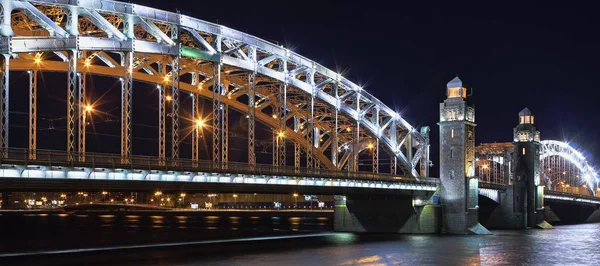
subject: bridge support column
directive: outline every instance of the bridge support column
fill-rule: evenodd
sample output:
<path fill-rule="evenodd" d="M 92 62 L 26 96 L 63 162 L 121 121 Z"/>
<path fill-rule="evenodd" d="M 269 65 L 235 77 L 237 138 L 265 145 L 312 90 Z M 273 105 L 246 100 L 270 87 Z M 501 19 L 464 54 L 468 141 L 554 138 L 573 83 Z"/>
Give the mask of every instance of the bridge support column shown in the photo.
<path fill-rule="evenodd" d="M 122 55 L 121 64 L 124 69 L 123 77 L 121 79 L 121 153 L 121 163 L 126 164 L 130 163 L 131 149 L 131 124 L 132 92 L 133 78 L 132 80 L 133 70 L 133 52 L 127 52 Z"/>
<path fill-rule="evenodd" d="M 334 230 L 340 232 L 396 233 L 439 233 L 441 225 L 441 209 L 438 204 L 433 204 L 433 194 L 404 195 L 377 195 L 371 194 L 339 196 L 335 196 L 334 215 Z"/>
<path fill-rule="evenodd" d="M 36 160 L 37 156 L 37 121 L 37 70 L 28 70 L 29 78 L 29 128 L 28 159 L 32 160 Z"/>
<path fill-rule="evenodd" d="M 166 163 L 166 103 L 167 97 L 165 94 L 165 86 L 161 84 L 157 84 L 158 98 L 158 151 L 158 155 L 159 165 L 164 166 Z M 162 62 L 158 62 L 158 73 L 162 75 L 166 74 L 166 64 Z"/>
<path fill-rule="evenodd" d="M 285 166 L 286 162 L 285 137 L 286 124 L 287 114 L 286 108 L 287 94 L 287 83 L 279 87 L 278 102 L 279 102 L 278 113 L 279 124 L 275 136 L 275 141 L 276 151 L 274 160 L 275 166 Z"/>
<path fill-rule="evenodd" d="M 199 117 L 199 100 L 198 95 L 192 93 L 192 116 L 193 120 L 192 143 L 192 162 L 194 167 L 198 167 L 199 153 L 200 130 L 203 125 L 203 121 L 201 117 Z M 194 74 L 194 78 L 198 77 Z"/>
<path fill-rule="evenodd" d="M 256 164 L 255 145 L 255 111 L 256 113 L 255 104 L 255 99 L 256 95 L 255 91 L 256 77 L 256 72 L 254 71 L 249 74 L 248 85 L 249 90 L 248 91 L 248 98 L 249 96 L 248 105 L 248 117 L 247 115 L 248 123 L 248 161 L 249 165 L 253 166 Z M 255 60 L 256 52 L 253 48 L 251 55 L 252 54 Z"/>
<path fill-rule="evenodd" d="M 86 118 L 88 110 L 86 109 L 85 92 L 85 73 L 78 73 L 78 146 L 79 162 L 85 162 L 86 143 L 85 139 L 86 135 Z"/>
<path fill-rule="evenodd" d="M 306 167 L 309 168 L 313 168 L 314 161 L 313 152 L 314 144 L 313 146 L 314 140 L 314 97 L 312 94 L 310 97 L 310 104 L 306 105 L 308 106 L 307 115 L 307 141 L 309 145 L 306 150 L 306 157 L 307 163 Z"/>
<path fill-rule="evenodd" d="M 76 105 L 77 91 L 77 84 L 78 86 L 77 77 L 77 72 L 78 50 L 67 51 L 68 55 L 68 71 L 67 94 L 67 152 L 69 160 L 74 160 L 74 156 L 77 151 L 76 149 L 77 145 L 76 146 L 77 139 L 75 131 L 78 129 L 76 125 L 77 121 L 75 118 L 77 111 Z"/>
<path fill-rule="evenodd" d="M 171 94 L 172 102 L 172 110 L 171 114 L 172 122 L 172 138 L 171 149 L 172 147 L 171 157 L 175 160 L 179 159 L 179 94 L 179 85 L 180 79 L 179 75 L 180 65 L 180 55 L 173 58 L 172 63 L 171 77 L 172 81 L 172 96 Z"/>

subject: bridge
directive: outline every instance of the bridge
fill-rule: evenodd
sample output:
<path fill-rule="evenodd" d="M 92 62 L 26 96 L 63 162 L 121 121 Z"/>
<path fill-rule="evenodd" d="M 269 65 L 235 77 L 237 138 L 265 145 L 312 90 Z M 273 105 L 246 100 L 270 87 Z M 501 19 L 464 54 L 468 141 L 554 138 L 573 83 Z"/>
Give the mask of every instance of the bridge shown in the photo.
<path fill-rule="evenodd" d="M 444 176 L 430 177 L 429 127 L 415 128 L 399 113 L 338 72 L 329 69 L 284 47 L 227 27 L 184 15 L 134 4 L 99 0 L 80 1 L 54 0 L 24 1 L 2 0 L 0 39 L 2 75 L 0 82 L 0 187 L 3 191 L 31 190 L 36 191 L 155 189 L 202 191 L 259 191 L 284 193 L 309 191 L 349 197 L 339 197 L 338 206 L 345 206 L 371 200 L 386 205 L 377 195 L 403 206 L 397 209 L 423 208 L 406 212 L 412 224 L 396 231 L 421 232 L 441 227 L 437 221 L 423 223 L 417 218 L 424 213 L 433 217 L 444 208 Z M 555 141 L 541 141 L 540 164 L 546 199 L 599 205 L 597 175 L 582 155 L 567 144 Z M 482 196 L 501 203 L 500 193 L 513 185 L 514 177 L 508 158 L 515 152 L 508 143 L 478 147 L 476 164 L 467 166 L 462 174 L 456 168 L 446 171 L 443 165 L 459 165 L 471 162 L 443 161 L 440 173 L 478 178 L 476 188 Z M 120 152 L 105 153 L 87 149 L 90 122 L 107 113 L 101 104 L 102 97 L 92 98 L 95 77 L 109 78 L 120 85 L 119 128 Z M 44 149 L 46 139 L 38 139 L 40 120 L 38 105 L 38 79 L 50 76 L 65 80 L 52 86 L 64 86 L 64 108 L 65 133 L 60 141 L 67 145 L 64 150 Z M 448 83 L 448 105 L 460 104 L 460 108 L 441 106 L 440 123 L 467 123 L 463 146 L 464 158 L 475 156 L 474 145 L 474 109 L 460 101 L 466 99 L 466 90 L 458 78 Z M 140 142 L 133 134 L 148 135 L 148 129 L 134 131 L 133 108 L 137 95 L 151 95 L 154 102 L 144 120 L 154 120 L 152 142 Z M 11 106 L 28 106 L 26 146 L 8 140 L 22 138 L 11 131 Z M 359 218 L 363 207 L 338 212 L 353 220 L 341 230 L 374 231 Z M 27 103 L 8 97 L 16 88 L 28 90 Z M 539 135 L 516 136 L 514 140 L 540 142 Z M 454 157 L 454 147 L 445 152 L 441 145 L 442 157 Z M 133 147 L 142 147 L 139 154 L 133 154 Z M 454 138 L 454 127 L 450 137 L 440 134 L 440 138 Z M 136 101 L 136 105 L 148 105 L 148 102 Z M 434 197 L 441 194 L 442 204 Z"/>

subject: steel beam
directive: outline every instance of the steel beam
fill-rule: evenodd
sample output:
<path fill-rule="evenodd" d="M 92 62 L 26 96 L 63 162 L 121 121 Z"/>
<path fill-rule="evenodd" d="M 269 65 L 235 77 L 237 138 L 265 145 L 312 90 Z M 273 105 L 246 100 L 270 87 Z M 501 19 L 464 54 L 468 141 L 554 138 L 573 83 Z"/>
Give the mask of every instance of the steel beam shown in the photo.
<path fill-rule="evenodd" d="M 86 143 L 85 139 L 86 135 L 86 116 L 87 114 L 85 96 L 85 73 L 78 73 L 78 104 L 77 102 L 78 110 L 78 146 L 79 162 L 85 162 Z"/>
<path fill-rule="evenodd" d="M 132 80 L 133 71 L 132 67 L 133 63 L 133 52 L 122 54 L 121 63 L 124 70 L 123 76 L 121 79 L 121 118 L 121 152 L 122 162 L 126 164 L 130 163 L 131 150 L 131 119 L 132 97 L 132 86 L 133 78 Z"/>
<path fill-rule="evenodd" d="M 375 143 L 373 147 L 372 156 L 372 172 L 375 173 L 379 173 L 379 139 L 376 139 Z"/>
<path fill-rule="evenodd" d="M 181 51 L 180 28 L 178 25 L 171 25 L 171 40 L 151 21 L 146 21 L 147 25 L 155 32 L 157 40 L 165 41 L 169 44 L 177 47 L 177 54 L 172 59 L 171 79 L 172 91 L 172 153 L 171 155 L 173 159 L 179 159 L 179 147 L 180 141 L 179 136 L 180 126 L 179 122 L 180 96 L 179 92 L 180 90 L 180 81 L 181 59 L 182 58 Z"/>
<path fill-rule="evenodd" d="M 213 139 L 212 156 L 213 163 L 219 167 L 222 159 L 221 140 L 222 120 L 221 113 L 222 115 L 221 94 L 222 87 L 221 80 L 221 64 L 214 64 L 213 76 L 214 80 L 213 85 L 212 113 L 213 118 L 212 135 Z"/>
<path fill-rule="evenodd" d="M 256 72 L 250 72 L 248 82 L 248 112 L 247 116 L 248 122 L 248 163 L 253 167 L 256 163 L 255 146 L 255 111 L 256 113 L 255 105 L 255 101 L 256 93 L 255 89 L 256 81 Z"/>
<path fill-rule="evenodd" d="M 227 167 L 228 157 L 228 109 L 229 111 L 228 105 L 224 104 L 221 104 L 221 108 L 222 128 L 222 135 L 221 137 L 222 141 L 221 146 L 222 144 L 222 156 L 221 160 L 223 167 Z"/>
<path fill-rule="evenodd" d="M 37 156 L 37 122 L 36 124 L 37 116 L 37 70 L 28 70 L 29 78 L 29 129 L 28 158 L 31 160 L 36 160 Z"/>
<path fill-rule="evenodd" d="M 390 154 L 390 172 L 392 175 L 396 175 L 397 173 L 397 158 L 394 154 Z"/>
<path fill-rule="evenodd" d="M 286 122 L 287 116 L 286 112 L 287 90 L 287 84 L 279 85 L 278 104 L 278 117 L 279 121 L 275 139 L 276 141 L 276 152 L 275 156 L 277 157 L 275 161 L 277 166 L 285 166 L 286 162 L 285 140 Z"/>
<path fill-rule="evenodd" d="M 314 164 L 313 150 L 314 148 L 314 96 L 311 95 L 309 104 L 307 104 L 307 109 L 308 107 L 307 114 L 307 123 L 308 125 L 306 131 L 307 129 L 307 141 L 309 146 L 306 149 L 307 168 L 313 168 Z"/>
<path fill-rule="evenodd" d="M 74 50 L 68 52 L 68 71 L 67 94 L 67 152 L 70 161 L 74 160 L 77 146 L 76 144 L 77 140 L 75 131 L 77 130 L 77 122 L 76 118 L 77 109 L 76 105 L 77 93 L 77 88 L 78 84 L 77 79 L 77 71 L 78 51 Z"/>
<path fill-rule="evenodd" d="M 161 84 L 157 84 L 158 96 L 158 107 L 159 111 L 158 116 L 158 149 L 159 165 L 164 166 L 166 162 L 166 102 L 165 87 Z M 158 70 L 159 74 L 165 74 L 166 63 L 158 61 Z"/>
<path fill-rule="evenodd" d="M 178 56 L 172 59 L 171 82 L 171 90 L 172 110 L 171 114 L 172 122 L 172 143 L 171 156 L 174 160 L 179 158 L 179 103 L 180 96 L 179 87 L 180 78 L 179 80 L 180 61 L 180 57 Z"/>
<path fill-rule="evenodd" d="M 192 162 L 194 167 L 198 167 L 199 151 L 200 131 L 203 124 L 202 118 L 199 115 L 199 99 L 197 94 L 191 93 L 192 101 L 192 121 L 193 125 L 192 138 Z M 192 71 L 192 85 L 197 86 L 198 84 L 198 73 Z"/>

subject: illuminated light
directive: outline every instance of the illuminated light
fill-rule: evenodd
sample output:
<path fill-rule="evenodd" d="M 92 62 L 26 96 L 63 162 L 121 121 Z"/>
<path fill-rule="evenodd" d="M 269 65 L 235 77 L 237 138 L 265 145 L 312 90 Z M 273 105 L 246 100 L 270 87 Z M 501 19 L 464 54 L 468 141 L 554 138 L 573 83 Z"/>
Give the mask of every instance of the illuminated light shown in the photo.
<path fill-rule="evenodd" d="M 88 112 L 92 112 L 93 111 L 93 107 L 91 105 L 87 105 L 85 108 L 85 111 Z"/>
<path fill-rule="evenodd" d="M 170 78 L 169 76 L 164 76 L 164 82 L 169 82 Z"/>
<path fill-rule="evenodd" d="M 298 197 L 298 194 L 297 193 L 293 193 L 293 197 Z"/>
<path fill-rule="evenodd" d="M 284 132 L 279 132 L 278 135 L 278 137 L 283 138 L 284 136 Z"/>
<path fill-rule="evenodd" d="M 166 96 L 166 100 L 169 101 L 173 100 L 172 99 L 172 97 L 170 96 Z"/>
<path fill-rule="evenodd" d="M 196 122 L 196 126 L 200 128 L 202 128 L 204 125 L 204 121 L 201 119 L 197 119 Z"/>
<path fill-rule="evenodd" d="M 84 64 L 85 64 L 86 67 L 90 67 L 91 66 L 91 62 L 88 60 L 86 60 Z"/>
<path fill-rule="evenodd" d="M 38 57 L 37 56 L 34 60 L 36 64 L 41 64 L 42 60 L 42 59 Z"/>
<path fill-rule="evenodd" d="M 272 115 L 273 118 L 277 118 L 277 115 L 275 114 Z"/>
<path fill-rule="evenodd" d="M 156 87 L 158 89 L 162 88 L 161 87 L 161 85 L 157 84 Z"/>
<path fill-rule="evenodd" d="M 168 201 L 166 202 L 170 202 L 171 199 L 169 198 L 165 199 Z"/>
<path fill-rule="evenodd" d="M 563 171 L 562 174 L 565 175 L 566 175 L 566 172 Z"/>
<path fill-rule="evenodd" d="M 162 192 L 161 191 L 157 191 L 153 194 L 156 196 L 162 195 Z"/>
<path fill-rule="evenodd" d="M 348 126 L 347 131 L 350 132 L 351 130 L 350 126 L 349 128 Z"/>
<path fill-rule="evenodd" d="M 190 97 L 193 97 L 195 95 L 192 93 L 190 93 Z"/>
<path fill-rule="evenodd" d="M 368 144 L 368 149 L 373 149 L 374 147 L 375 146 L 371 143 Z"/>
<path fill-rule="evenodd" d="M 66 194 L 61 194 L 60 197 L 62 198 L 66 198 Z"/>
<path fill-rule="evenodd" d="M 186 195 L 186 193 L 181 193 L 180 195 L 181 197 L 185 197 Z"/>
<path fill-rule="evenodd" d="M 110 202 L 114 202 L 114 199 L 110 199 Z"/>
<path fill-rule="evenodd" d="M 487 165 L 483 165 L 483 169 L 485 170 L 489 167 Z"/>
<path fill-rule="evenodd" d="M 233 197 L 236 198 L 239 196 L 237 194 L 233 194 Z"/>
<path fill-rule="evenodd" d="M 109 193 L 106 191 L 102 191 L 102 195 L 106 195 Z"/>

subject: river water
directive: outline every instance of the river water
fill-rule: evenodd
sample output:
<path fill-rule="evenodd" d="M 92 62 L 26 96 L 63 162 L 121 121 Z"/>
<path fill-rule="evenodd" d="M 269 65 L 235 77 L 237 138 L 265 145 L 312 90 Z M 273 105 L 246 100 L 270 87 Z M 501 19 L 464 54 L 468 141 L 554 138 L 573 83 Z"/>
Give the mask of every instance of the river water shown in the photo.
<path fill-rule="evenodd" d="M 551 230 L 496 230 L 492 236 L 450 236 L 428 235 L 370 234 L 331 233 L 332 223 L 331 214 L 313 214 L 302 216 L 291 214 L 248 215 L 224 213 L 219 215 L 94 215 L 83 216 L 50 214 L 46 215 L 0 215 L 0 261 L 0 265 L 269 265 L 515 265 L 600 265 L 600 224 L 563 225 Z"/>

